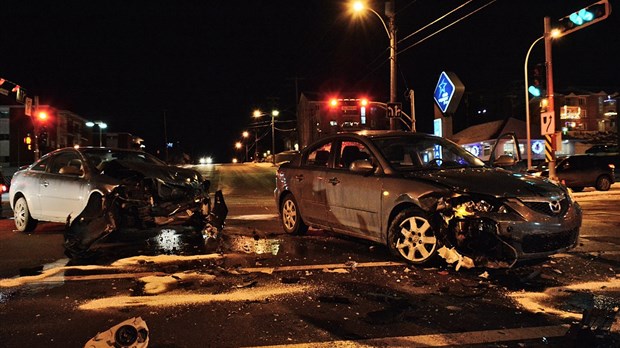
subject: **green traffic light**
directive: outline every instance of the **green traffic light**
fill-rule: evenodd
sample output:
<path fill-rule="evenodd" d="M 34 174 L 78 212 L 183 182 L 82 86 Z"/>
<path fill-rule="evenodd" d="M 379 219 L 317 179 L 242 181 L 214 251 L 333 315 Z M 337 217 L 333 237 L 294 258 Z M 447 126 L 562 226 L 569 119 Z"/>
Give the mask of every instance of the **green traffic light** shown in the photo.
<path fill-rule="evenodd" d="M 569 16 L 570 21 L 577 25 L 581 25 L 585 22 L 588 22 L 594 19 L 594 14 L 586 9 L 582 9 L 577 12 L 573 13 Z"/>
<path fill-rule="evenodd" d="M 529 86 L 528 90 L 530 94 L 531 94 L 535 97 L 540 97 L 541 93 L 541 90 L 538 88 L 534 86 Z"/>

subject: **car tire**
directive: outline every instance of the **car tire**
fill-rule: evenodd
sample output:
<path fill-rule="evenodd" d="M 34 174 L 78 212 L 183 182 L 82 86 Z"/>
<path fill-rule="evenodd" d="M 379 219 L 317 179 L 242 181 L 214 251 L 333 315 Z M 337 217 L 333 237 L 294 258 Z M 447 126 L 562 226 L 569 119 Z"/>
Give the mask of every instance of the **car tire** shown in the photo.
<path fill-rule="evenodd" d="M 610 189 L 611 185 L 611 179 L 608 175 L 602 175 L 597 178 L 595 186 L 596 190 L 603 191 L 607 191 Z"/>
<path fill-rule="evenodd" d="M 14 209 L 14 218 L 16 229 L 21 232 L 32 232 L 36 228 L 38 221 L 31 216 L 28 205 L 26 200 L 23 196 L 18 198 L 15 202 Z"/>
<path fill-rule="evenodd" d="M 280 212 L 280 216 L 282 224 L 284 231 L 288 234 L 298 235 L 302 235 L 306 233 L 309 227 L 304 223 L 299 210 L 299 207 L 295 199 L 292 194 L 287 194 L 284 198 L 281 205 Z"/>
<path fill-rule="evenodd" d="M 427 264 L 432 262 L 436 257 L 439 246 L 439 240 L 428 216 L 418 208 L 407 208 L 396 215 L 390 226 L 388 233 L 388 248 L 394 255 L 412 264 Z"/>

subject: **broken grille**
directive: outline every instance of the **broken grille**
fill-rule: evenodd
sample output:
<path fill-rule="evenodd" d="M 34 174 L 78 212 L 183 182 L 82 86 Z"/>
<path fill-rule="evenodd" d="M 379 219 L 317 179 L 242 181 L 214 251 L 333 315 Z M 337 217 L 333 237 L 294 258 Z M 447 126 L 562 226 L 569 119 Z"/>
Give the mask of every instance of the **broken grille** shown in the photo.
<path fill-rule="evenodd" d="M 563 199 L 559 201 L 560 205 L 560 208 L 558 212 L 553 212 L 551 208 L 550 202 L 546 201 L 534 201 L 524 202 L 525 205 L 531 209 L 540 213 L 551 216 L 556 216 L 563 215 L 567 212 L 569 204 L 567 199 Z"/>

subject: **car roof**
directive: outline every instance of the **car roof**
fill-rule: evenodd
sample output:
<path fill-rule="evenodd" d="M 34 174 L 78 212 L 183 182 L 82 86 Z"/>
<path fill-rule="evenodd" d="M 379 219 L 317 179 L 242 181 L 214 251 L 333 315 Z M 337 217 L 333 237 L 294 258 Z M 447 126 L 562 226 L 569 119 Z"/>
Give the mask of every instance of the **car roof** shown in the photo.
<path fill-rule="evenodd" d="M 362 136 L 374 139 L 379 138 L 383 138 L 397 136 L 424 137 L 433 137 L 433 135 L 422 133 L 410 132 L 398 130 L 360 130 L 362 131 L 350 132 L 346 132 L 338 133 L 338 135 L 355 135 Z"/>

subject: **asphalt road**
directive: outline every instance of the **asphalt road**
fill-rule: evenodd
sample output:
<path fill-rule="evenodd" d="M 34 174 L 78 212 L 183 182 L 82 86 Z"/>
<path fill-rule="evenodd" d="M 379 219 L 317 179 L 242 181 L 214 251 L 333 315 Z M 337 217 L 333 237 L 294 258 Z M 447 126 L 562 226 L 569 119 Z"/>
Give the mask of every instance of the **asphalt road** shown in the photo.
<path fill-rule="evenodd" d="M 183 235 L 169 229 L 152 234 L 117 237 L 101 245 L 99 257 L 87 262 L 74 263 L 64 257 L 61 246 L 63 225 L 44 223 L 32 235 L 13 232 L 11 219 L 0 219 L 0 347 L 81 347 L 94 336 L 127 319 L 140 316 L 147 322 L 150 335 L 149 347 L 331 346 L 469 346 L 473 347 L 586 346 L 613 343 L 614 335 L 596 338 L 585 335 L 567 336 L 568 327 L 581 320 L 583 311 L 592 308 L 594 300 L 620 299 L 620 215 L 616 212 L 620 197 L 620 185 L 615 185 L 610 193 L 586 192 L 576 194 L 585 214 L 580 247 L 568 253 L 558 255 L 541 263 L 523 265 L 513 269 L 473 269 L 456 271 L 450 267 L 421 268 L 404 265 L 391 258 L 384 247 L 314 229 L 304 238 L 284 235 L 278 221 L 273 195 L 275 169 L 267 164 L 202 166 L 198 169 L 212 181 L 212 190 L 222 189 L 229 207 L 229 217 L 223 234 L 216 240 L 204 241 L 201 236 Z"/>

